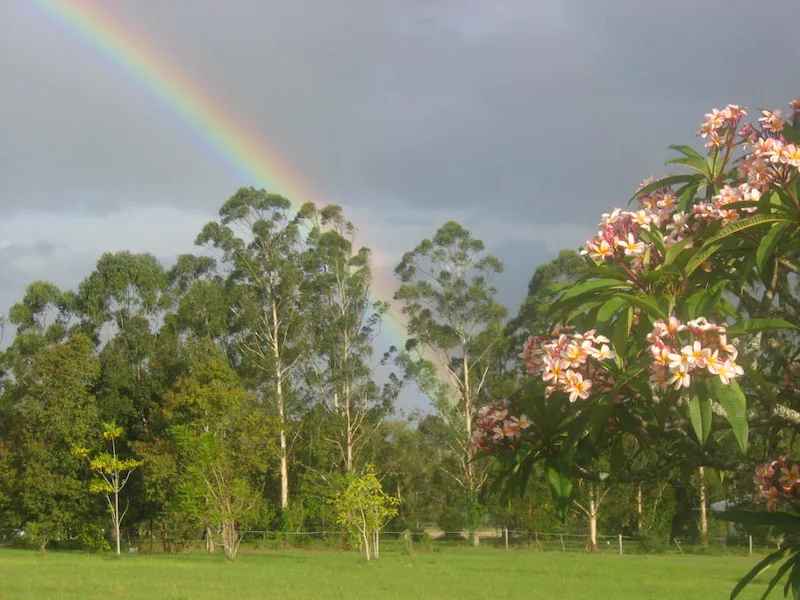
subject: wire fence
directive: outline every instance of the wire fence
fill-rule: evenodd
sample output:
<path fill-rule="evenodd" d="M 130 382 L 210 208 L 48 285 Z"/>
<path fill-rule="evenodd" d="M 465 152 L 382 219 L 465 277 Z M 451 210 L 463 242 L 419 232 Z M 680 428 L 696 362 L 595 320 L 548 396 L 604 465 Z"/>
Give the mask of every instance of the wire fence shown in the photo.
<path fill-rule="evenodd" d="M 597 548 L 590 547 L 590 536 L 586 534 L 504 529 L 485 529 L 474 532 L 479 546 L 507 550 L 527 550 L 543 552 L 583 552 L 592 551 L 611 554 L 630 554 L 643 553 L 751 555 L 771 552 L 779 547 L 779 541 L 761 537 L 745 536 L 709 537 L 704 544 L 698 540 L 666 537 L 656 539 L 625 535 L 597 535 Z M 346 550 L 352 547 L 353 541 L 348 533 L 343 531 L 313 531 L 291 532 L 259 530 L 242 531 L 242 548 L 253 551 L 298 548 L 310 548 Z M 433 527 L 422 531 L 381 531 L 380 536 L 381 544 L 391 550 L 394 546 L 410 551 L 431 552 L 474 545 L 472 538 L 467 531 L 444 531 Z M 170 539 L 165 532 L 154 530 L 143 536 L 126 540 L 130 552 L 169 552 L 206 546 L 207 542 L 205 534 L 186 540 Z"/>

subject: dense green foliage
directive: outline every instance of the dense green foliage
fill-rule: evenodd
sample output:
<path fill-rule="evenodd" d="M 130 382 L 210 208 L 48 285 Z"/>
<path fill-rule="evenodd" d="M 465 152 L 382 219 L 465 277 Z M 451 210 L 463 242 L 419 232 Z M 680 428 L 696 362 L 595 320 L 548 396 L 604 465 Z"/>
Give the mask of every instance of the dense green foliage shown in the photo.
<path fill-rule="evenodd" d="M 291 217 L 286 199 L 254 190 L 241 190 L 221 208 L 220 221 L 206 225 L 197 242 L 222 251 L 219 261 L 206 255 L 183 255 L 167 269 L 151 256 L 124 252 L 104 255 L 75 293 L 36 281 L 8 315 L 17 335 L 3 355 L 2 405 L 5 415 L 0 432 L 0 526 L 5 535 L 39 545 L 107 549 L 119 525 L 122 549 L 139 539 L 156 540 L 163 551 L 177 551 L 203 542 L 210 552 L 219 546 L 234 559 L 243 531 L 339 531 L 335 500 L 373 463 L 384 493 L 396 500 L 397 514 L 387 527 L 395 532 L 437 525 L 457 539 L 465 532 L 497 527 L 534 532 L 589 533 L 592 520 L 602 532 L 642 537 L 652 550 L 663 549 L 674 535 L 688 540 L 701 535 L 695 513 L 701 497 L 691 462 L 665 464 L 638 454 L 630 441 L 618 448 L 644 474 L 598 487 L 580 482 L 575 488 L 576 509 L 562 522 L 549 502 L 546 471 L 534 466 L 523 498 L 505 497 L 489 483 L 492 461 L 476 460 L 471 438 L 474 408 L 501 394 L 512 397 L 531 393 L 531 382 L 521 373 L 518 344 L 547 321 L 555 282 L 570 282 L 583 275 L 586 262 L 569 250 L 534 271 L 525 303 L 511 320 L 495 299 L 490 276 L 503 268 L 467 230 L 452 222 L 405 256 L 397 271 L 403 283 L 397 295 L 409 320 L 409 344 L 397 354 L 377 348 L 381 319 L 389 307 L 371 300 L 370 250 L 353 246 L 355 230 L 337 207 L 306 207 Z M 749 482 L 709 465 L 703 489 L 707 503 L 749 493 Z M 413 413 L 406 422 L 392 416 L 393 403 L 403 383 L 416 385 L 431 398 L 431 414 Z M 107 472 L 112 490 L 92 484 L 92 469 L 74 450 L 134 469 Z M 112 456 L 103 434 L 103 422 L 118 424 Z M 114 476 L 128 483 L 114 493 Z"/>

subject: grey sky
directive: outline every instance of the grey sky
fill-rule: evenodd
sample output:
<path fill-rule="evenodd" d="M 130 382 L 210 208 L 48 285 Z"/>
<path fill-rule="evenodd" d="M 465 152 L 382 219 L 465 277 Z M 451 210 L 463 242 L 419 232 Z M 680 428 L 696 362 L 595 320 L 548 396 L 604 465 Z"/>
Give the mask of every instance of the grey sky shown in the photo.
<path fill-rule="evenodd" d="M 297 0 L 98 1 L 94 3 L 145 37 L 242 124 L 275 148 L 321 199 L 342 204 L 373 246 L 380 268 L 389 269 L 400 255 L 451 217 L 461 222 L 507 262 L 508 270 L 499 281 L 502 299 L 515 310 L 535 266 L 565 247 L 577 247 L 592 232 L 601 212 L 625 203 L 635 185 L 650 173 L 662 173 L 669 143 L 691 143 L 704 113 L 729 102 L 752 107 L 782 107 L 800 92 L 795 32 L 800 10 L 796 0 L 677 0 L 666 4 L 647 0 Z M 191 248 L 199 228 L 238 186 L 250 184 L 143 86 L 31 2 L 0 0 L 0 285 L 0 311 L 5 312 L 33 279 L 50 279 L 63 286 L 76 285 L 104 250 L 150 251 L 166 260 Z"/>

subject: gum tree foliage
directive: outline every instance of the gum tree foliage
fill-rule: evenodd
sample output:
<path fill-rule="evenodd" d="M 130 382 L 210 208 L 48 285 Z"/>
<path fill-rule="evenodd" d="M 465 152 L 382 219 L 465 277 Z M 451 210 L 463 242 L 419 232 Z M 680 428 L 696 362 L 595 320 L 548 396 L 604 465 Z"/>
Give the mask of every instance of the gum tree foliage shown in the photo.
<path fill-rule="evenodd" d="M 157 403 L 161 390 L 153 361 L 158 346 L 157 335 L 164 312 L 170 304 L 165 270 L 153 255 L 124 252 L 103 254 L 92 273 L 80 283 L 75 299 L 76 310 L 82 320 L 79 328 L 93 337 L 101 347 L 99 354 L 103 376 L 97 393 L 102 416 L 105 420 L 118 422 L 135 440 L 144 421 Z"/>
<path fill-rule="evenodd" d="M 464 491 L 472 529 L 478 522 L 477 496 L 486 477 L 475 464 L 472 443 L 474 408 L 483 401 L 484 386 L 503 337 L 502 324 L 507 310 L 494 300 L 496 291 L 491 285 L 492 277 L 502 271 L 502 262 L 484 251 L 484 244 L 455 222 L 448 222 L 439 229 L 433 238 L 424 240 L 413 250 L 405 254 L 395 271 L 402 283 L 395 295 L 407 320 L 408 341 L 405 354 L 399 358 L 408 379 L 413 379 L 430 398 L 448 426 L 448 434 L 441 442 L 450 446 L 459 463 L 458 469 L 448 472 Z"/>
<path fill-rule="evenodd" d="M 361 463 L 362 450 L 380 430 L 379 423 L 391 410 L 401 384 L 391 372 L 383 386 L 376 384 L 376 371 L 385 364 L 387 356 L 378 361 L 373 358 L 374 346 L 389 304 L 371 299 L 372 278 L 370 250 L 366 247 L 356 248 L 353 243 L 357 229 L 345 218 L 339 206 L 327 206 L 319 210 L 307 203 L 299 214 L 309 225 L 306 248 L 303 257 L 304 278 L 303 293 L 308 299 L 311 344 L 310 359 L 305 364 L 305 378 L 312 395 L 321 399 L 327 411 L 326 428 L 321 432 L 338 450 L 344 471 L 354 472 Z"/>
<path fill-rule="evenodd" d="M 175 264 L 167 273 L 172 309 L 165 317 L 166 326 L 177 335 L 182 336 L 192 335 L 196 338 L 214 340 L 228 345 L 234 324 L 232 320 L 234 315 L 230 308 L 232 299 L 224 278 L 218 271 L 215 259 L 211 257 L 186 254 L 179 256 Z"/>
<path fill-rule="evenodd" d="M 289 436 L 291 383 L 307 353 L 306 321 L 302 311 L 300 256 L 302 237 L 298 223 L 290 216 L 291 204 L 286 198 L 260 190 L 242 188 L 220 208 L 220 220 L 206 224 L 196 241 L 197 244 L 214 248 L 222 253 L 222 262 L 228 271 L 227 287 L 236 289 L 231 295 L 231 306 L 235 319 L 235 342 L 241 355 L 242 367 L 249 371 L 266 404 L 271 407 L 280 424 L 277 443 L 280 466 L 280 505 L 284 511 L 289 505 Z"/>

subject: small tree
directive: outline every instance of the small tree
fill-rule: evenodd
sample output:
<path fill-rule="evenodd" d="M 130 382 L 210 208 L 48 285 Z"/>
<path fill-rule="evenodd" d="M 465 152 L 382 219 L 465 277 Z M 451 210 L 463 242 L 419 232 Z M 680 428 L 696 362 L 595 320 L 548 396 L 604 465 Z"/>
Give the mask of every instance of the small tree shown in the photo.
<path fill-rule="evenodd" d="M 104 439 L 110 442 L 111 452 L 102 452 L 93 458 L 89 458 L 89 451 L 84 448 L 76 448 L 75 453 L 88 459 L 91 468 L 99 477 L 95 478 L 90 485 L 90 491 L 104 495 L 108 503 L 113 525 L 116 548 L 116 554 L 120 555 L 120 535 L 121 523 L 127 512 L 129 505 L 129 500 L 124 510 L 120 510 L 119 496 L 121 491 L 125 486 L 134 470 L 141 465 L 141 461 L 133 459 L 120 459 L 117 453 L 116 444 L 116 439 L 122 435 L 124 429 L 113 422 L 103 424 L 104 428 L 103 435 Z"/>
<path fill-rule="evenodd" d="M 337 522 L 347 528 L 349 532 L 359 538 L 367 560 L 374 558 L 379 558 L 379 533 L 383 526 L 398 513 L 395 506 L 399 504 L 398 499 L 388 495 L 384 491 L 372 468 L 368 468 L 367 472 L 363 476 L 347 473 L 345 487 L 339 492 L 334 500 L 334 506 L 337 517 Z"/>

